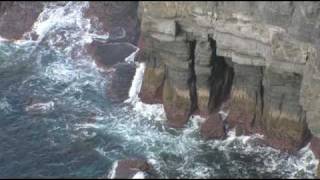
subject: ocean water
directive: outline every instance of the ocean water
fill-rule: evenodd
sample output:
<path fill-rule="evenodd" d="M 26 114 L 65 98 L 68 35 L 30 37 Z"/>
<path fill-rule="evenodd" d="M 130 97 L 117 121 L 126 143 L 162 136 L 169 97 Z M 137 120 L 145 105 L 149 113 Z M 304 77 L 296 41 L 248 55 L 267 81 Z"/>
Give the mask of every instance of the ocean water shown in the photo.
<path fill-rule="evenodd" d="M 23 39 L 11 43 L 2 38 L 0 44 L 0 178 L 16 177 L 55 178 L 69 177 L 74 178 L 100 178 L 112 176 L 112 168 L 116 166 L 117 160 L 139 157 L 145 158 L 153 165 L 158 178 L 303 178 L 313 178 L 318 160 L 314 156 L 307 146 L 295 155 L 289 155 L 268 147 L 259 146 L 255 141 L 264 137 L 260 135 L 244 136 L 236 137 L 234 131 L 230 131 L 227 139 L 205 141 L 199 137 L 199 123 L 203 120 L 197 116 L 192 117 L 188 123 L 186 128 L 178 130 L 167 127 L 165 115 L 162 104 L 150 105 L 142 103 L 138 96 L 141 86 L 145 65 L 141 63 L 134 62 L 134 58 L 139 49 L 126 58 L 126 63 L 135 63 L 137 68 L 132 85 L 128 93 L 129 98 L 121 104 L 112 104 L 106 93 L 106 89 L 110 83 L 110 78 L 104 70 L 97 67 L 91 57 L 86 54 L 84 46 L 96 38 L 107 40 L 109 36 L 108 32 L 101 32 L 92 25 L 89 19 L 83 18 L 83 12 L 89 5 L 88 2 L 47 3 L 45 8 L 34 25 L 32 31 L 26 33 Z M 37 40 L 33 41 L 29 38 L 31 33 L 35 33 L 39 36 Z M 144 177 L 139 173 L 137 177 Z"/>

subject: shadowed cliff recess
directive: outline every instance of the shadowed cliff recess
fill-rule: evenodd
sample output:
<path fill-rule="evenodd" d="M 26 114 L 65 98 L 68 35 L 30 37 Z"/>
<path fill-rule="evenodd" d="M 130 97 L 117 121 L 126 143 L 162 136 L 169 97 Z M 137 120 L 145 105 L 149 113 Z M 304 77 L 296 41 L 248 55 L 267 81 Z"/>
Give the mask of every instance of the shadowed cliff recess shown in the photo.
<path fill-rule="evenodd" d="M 146 62 L 147 66 L 141 94 L 142 100 L 149 103 L 154 99 L 162 99 L 170 125 L 181 128 L 192 114 L 198 114 L 207 119 L 202 125 L 201 134 L 207 138 L 225 138 L 228 130 L 236 128 L 236 135 L 260 133 L 265 136 L 264 143 L 276 148 L 290 153 L 294 153 L 311 142 L 311 147 L 319 157 L 315 138 L 319 137 L 320 121 L 319 106 L 320 98 L 315 95 L 320 91 L 317 76 L 319 76 L 319 28 L 317 24 L 320 17 L 319 9 L 320 3 L 316 2 L 179 2 L 172 3 L 153 2 L 142 2 L 138 5 L 141 12 L 141 41 L 142 45 L 140 60 Z M 164 86 L 158 81 L 150 81 L 150 79 L 164 79 Z M 162 98 L 155 91 L 163 88 Z"/>

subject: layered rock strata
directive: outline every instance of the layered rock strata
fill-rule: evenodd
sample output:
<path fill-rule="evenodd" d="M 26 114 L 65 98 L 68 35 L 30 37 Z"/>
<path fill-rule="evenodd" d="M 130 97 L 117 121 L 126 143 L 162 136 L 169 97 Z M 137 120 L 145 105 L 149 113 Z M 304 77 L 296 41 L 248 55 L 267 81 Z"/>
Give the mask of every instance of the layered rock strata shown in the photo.
<path fill-rule="evenodd" d="M 238 135 L 244 134 L 261 133 L 265 136 L 266 143 L 276 148 L 289 152 L 294 152 L 307 144 L 311 138 L 320 136 L 319 109 L 320 100 L 318 93 L 320 89 L 319 77 L 319 37 L 320 3 L 311 2 L 146 2 L 141 2 L 139 6 L 139 13 L 141 20 L 141 35 L 139 44 L 141 49 L 140 60 L 146 62 L 147 66 L 142 89 L 140 96 L 143 101 L 149 103 L 163 103 L 168 120 L 168 124 L 175 127 L 182 127 L 192 114 L 199 114 L 207 119 L 202 125 L 201 132 L 205 138 L 223 138 L 228 130 L 235 128 Z"/>
<path fill-rule="evenodd" d="M 163 103 L 168 120 L 170 126 L 182 128 L 192 114 L 199 114 L 207 119 L 201 126 L 201 134 L 206 138 L 225 138 L 227 130 L 236 129 L 236 135 L 258 133 L 262 133 L 265 137 L 266 143 L 276 148 L 293 153 L 311 141 L 311 148 L 317 157 L 320 158 L 320 110 L 320 63 L 319 59 L 320 41 L 320 2 L 207 2 L 91 2 L 85 14 L 96 27 L 100 27 L 101 32 L 114 32 L 110 39 L 114 42 L 130 42 L 134 44 L 138 44 L 140 49 L 139 60 L 146 62 L 147 66 L 140 96 L 143 101 L 149 103 Z M 43 2 L 0 2 L 0 35 L 8 39 L 20 39 L 32 26 L 43 8 Z M 97 45 L 92 50 L 98 63 L 114 66 L 118 61 L 112 58 L 103 56 L 105 50 L 108 51 L 108 45 Z M 119 65 L 119 72 L 127 69 L 126 65 Z M 125 91 L 121 91 L 120 99 L 124 98 Z M 115 78 L 122 82 L 129 81 L 119 78 Z M 118 87 L 116 82 L 114 87 Z"/>

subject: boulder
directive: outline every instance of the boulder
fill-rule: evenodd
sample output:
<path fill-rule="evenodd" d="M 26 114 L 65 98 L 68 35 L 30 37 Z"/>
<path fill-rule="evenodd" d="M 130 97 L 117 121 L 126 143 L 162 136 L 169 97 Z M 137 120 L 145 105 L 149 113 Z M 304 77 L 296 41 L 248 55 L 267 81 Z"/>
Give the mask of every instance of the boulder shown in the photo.
<path fill-rule="evenodd" d="M 223 121 L 220 117 L 218 113 L 213 113 L 215 114 L 210 115 L 208 119 L 203 123 L 201 125 L 200 132 L 202 137 L 206 139 L 222 139 L 226 137 L 225 125 L 224 125 Z"/>
<path fill-rule="evenodd" d="M 26 2 L 22 1 L 22 2 L 15 1 L 11 2 L 7 1 L 9 2 L 1 2 L 0 5 L 0 36 L 4 37 L 8 39 L 15 39 L 13 40 L 21 39 L 24 33 L 29 32 L 34 23 L 43 9 L 43 2 Z"/>
<path fill-rule="evenodd" d="M 105 32 L 111 32 L 115 28 L 122 28 L 125 32 L 125 38 L 117 38 L 113 40 L 124 42 L 129 42 L 135 44 L 137 44 L 139 37 L 139 30 L 140 30 L 138 17 L 137 12 L 138 6 L 138 2 L 134 1 L 130 2 L 130 1 L 125 2 L 111 1 L 102 2 L 98 1 L 93 1 L 95 2 L 90 2 L 89 7 L 85 12 L 85 17 L 89 18 L 94 26 L 100 31 Z"/>
<path fill-rule="evenodd" d="M 121 63 L 125 61 L 125 59 L 137 50 L 137 48 L 133 45 L 129 43 L 104 43 L 96 41 L 94 41 L 89 45 L 87 47 L 88 53 L 92 56 L 98 66 L 109 68 L 118 63 Z"/>
<path fill-rule="evenodd" d="M 128 98 L 128 93 L 132 84 L 132 82 L 136 69 L 134 64 L 123 63 L 119 63 L 114 66 L 115 71 L 112 74 L 111 78 L 111 82 L 109 85 L 107 89 L 107 94 L 111 99 L 111 101 L 116 103 L 118 102 L 122 102 Z"/>
<path fill-rule="evenodd" d="M 146 161 L 141 159 L 130 159 L 126 160 L 120 160 L 115 163 L 112 170 L 110 171 L 109 176 L 108 178 L 115 179 L 144 179 L 147 175 L 148 172 L 149 174 L 152 170 L 152 166 Z"/>

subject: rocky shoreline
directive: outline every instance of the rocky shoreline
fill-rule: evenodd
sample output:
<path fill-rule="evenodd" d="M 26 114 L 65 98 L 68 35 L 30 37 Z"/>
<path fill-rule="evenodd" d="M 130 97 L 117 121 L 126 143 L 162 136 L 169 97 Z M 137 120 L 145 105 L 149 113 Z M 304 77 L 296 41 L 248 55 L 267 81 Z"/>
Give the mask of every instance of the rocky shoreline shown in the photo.
<path fill-rule="evenodd" d="M 318 111 L 319 99 L 316 95 L 319 91 L 317 78 L 318 74 L 318 36 L 319 28 L 316 24 L 319 19 L 319 3 L 303 2 L 281 2 L 277 3 L 265 2 L 184 2 L 167 3 L 159 2 L 142 2 L 139 6 L 141 13 L 141 40 L 143 45 L 140 58 L 147 63 L 145 79 L 140 97 L 144 97 L 148 94 L 157 94 L 156 91 L 163 91 L 162 98 L 169 124 L 175 127 L 182 127 L 192 114 L 199 114 L 208 119 L 202 125 L 202 135 L 207 138 L 225 138 L 225 126 L 236 129 L 237 135 L 245 135 L 259 133 L 265 135 L 265 143 L 273 147 L 293 154 L 309 143 L 312 138 L 312 144 L 317 144 L 319 115 Z M 217 113 L 222 110 L 228 112 L 228 116 L 223 122 Z M 153 97 L 157 97 L 155 103 L 161 102 L 159 96 L 153 96 L 144 101 L 150 103 Z M 163 79 L 161 83 L 148 79 Z M 316 157 L 320 152 L 313 147 Z"/>
<path fill-rule="evenodd" d="M 289 153 L 293 153 L 310 143 L 316 158 L 320 157 L 320 130 L 319 96 L 320 88 L 319 33 L 320 3 L 313 2 L 158 2 L 91 2 L 85 14 L 104 31 L 110 32 L 119 27 L 124 34 L 115 35 L 112 42 L 93 42 L 88 49 L 88 53 L 92 54 L 98 64 L 106 68 L 115 68 L 114 77 L 110 91 L 114 94 L 115 101 L 121 102 L 125 99 L 134 74 L 134 67 L 114 60 L 113 56 L 122 60 L 134 51 L 126 42 L 136 45 L 140 48 L 137 61 L 146 62 L 146 67 L 140 97 L 143 102 L 151 104 L 163 103 L 168 121 L 168 125 L 177 128 L 183 128 L 192 115 L 199 115 L 207 119 L 201 126 L 201 135 L 206 139 L 221 139 L 225 138 L 227 131 L 235 128 L 237 135 L 263 134 L 265 138 L 265 144 Z M 16 40 L 26 35 L 42 10 L 44 4 L 40 2 L 29 3 L 11 2 L 0 2 L 0 35 L 10 40 Z M 126 78 L 119 78 L 120 74 L 127 74 Z M 319 169 L 316 175 L 320 176 Z"/>

